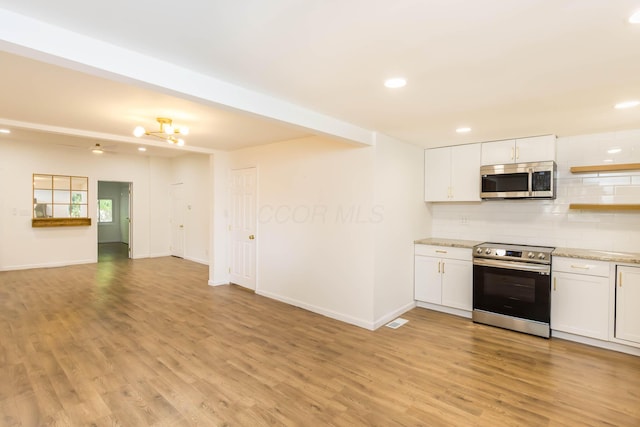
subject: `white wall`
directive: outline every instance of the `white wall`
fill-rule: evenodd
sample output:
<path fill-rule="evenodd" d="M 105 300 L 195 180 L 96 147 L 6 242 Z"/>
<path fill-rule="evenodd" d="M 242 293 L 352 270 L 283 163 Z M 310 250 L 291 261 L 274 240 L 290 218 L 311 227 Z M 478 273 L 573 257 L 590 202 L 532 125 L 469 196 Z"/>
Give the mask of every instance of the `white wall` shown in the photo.
<path fill-rule="evenodd" d="M 423 201 L 423 149 L 379 135 L 375 147 L 357 147 L 321 137 L 310 137 L 237 151 L 229 154 L 229 168 L 256 167 L 258 176 L 257 293 L 277 299 L 366 328 L 373 329 L 414 306 L 413 289 L 413 240 L 429 234 L 429 213 Z M 223 208 L 215 217 L 228 216 Z"/>
<path fill-rule="evenodd" d="M 212 182 L 210 170 L 210 162 L 209 155 L 199 154 L 188 154 L 171 160 L 171 184 L 183 184 L 186 209 L 184 221 L 185 243 L 185 249 L 184 258 L 200 263 L 209 264 L 210 216 L 211 216 L 210 207 Z"/>
<path fill-rule="evenodd" d="M 375 275 L 374 308 L 375 327 L 381 326 L 414 306 L 414 280 L 413 270 L 414 248 L 413 241 L 419 238 L 430 234 L 430 218 L 428 209 L 423 201 L 424 189 L 424 165 L 422 148 L 397 141 L 383 135 L 379 135 L 376 142 L 375 155 L 375 209 L 378 214 L 375 218 Z"/>
<path fill-rule="evenodd" d="M 371 328 L 373 320 L 374 236 L 373 187 L 374 147 L 363 148 L 319 137 L 310 137 L 241 150 L 230 153 L 230 167 L 235 169 L 256 166 L 258 176 L 257 283 L 256 292 L 280 300 L 351 323 Z"/>
<path fill-rule="evenodd" d="M 209 249 L 210 247 L 209 282 L 210 285 L 220 285 L 229 283 L 229 277 L 228 268 L 230 264 L 229 259 L 228 225 L 229 223 L 229 191 L 230 187 L 229 176 L 230 165 L 229 161 L 230 155 L 226 152 L 219 152 L 210 156 L 210 165 L 211 177 L 213 184 L 210 190 L 210 205 L 212 214 L 210 218 L 210 236 Z"/>
<path fill-rule="evenodd" d="M 627 171 L 615 173 L 585 174 L 572 174 L 568 171 L 571 166 L 604 164 L 607 158 L 616 163 L 640 163 L 640 130 L 635 130 L 557 138 L 558 196 L 556 200 L 542 201 L 491 201 L 463 204 L 430 204 L 433 219 L 432 237 L 469 239 L 474 240 L 618 251 L 640 252 L 640 213 L 636 211 L 619 211 L 605 212 L 570 210 L 569 203 L 640 203 L 640 171 Z M 606 151 L 615 147 L 621 148 L 621 153 L 611 154 Z"/>
<path fill-rule="evenodd" d="M 168 197 L 164 194 L 152 191 L 159 180 L 170 175 L 169 161 L 142 156 L 109 155 L 97 156 L 85 150 L 67 148 L 38 141 L 16 143 L 10 136 L 0 139 L 0 222 L 2 241 L 0 248 L 0 270 L 53 266 L 97 262 L 97 227 L 95 220 L 97 193 L 97 181 L 114 181 L 133 182 L 133 256 L 137 258 L 167 251 L 168 228 L 158 217 L 168 204 Z M 93 225 L 86 227 L 32 228 L 32 173 L 89 176 L 89 210 Z"/>

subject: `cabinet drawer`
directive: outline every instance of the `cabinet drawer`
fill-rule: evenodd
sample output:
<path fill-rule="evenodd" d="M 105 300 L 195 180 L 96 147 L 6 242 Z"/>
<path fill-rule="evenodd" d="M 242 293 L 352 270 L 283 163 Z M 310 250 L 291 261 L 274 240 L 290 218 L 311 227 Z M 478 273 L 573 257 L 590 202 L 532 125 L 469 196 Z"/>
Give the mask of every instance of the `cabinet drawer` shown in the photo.
<path fill-rule="evenodd" d="M 419 255 L 426 256 L 460 260 L 471 261 L 472 257 L 470 248 L 459 248 L 438 246 L 415 244 L 415 255 Z"/>
<path fill-rule="evenodd" d="M 552 259 L 552 271 L 556 272 L 565 272 L 595 276 L 608 277 L 610 272 L 610 266 L 609 262 L 574 258 L 554 257 Z"/>

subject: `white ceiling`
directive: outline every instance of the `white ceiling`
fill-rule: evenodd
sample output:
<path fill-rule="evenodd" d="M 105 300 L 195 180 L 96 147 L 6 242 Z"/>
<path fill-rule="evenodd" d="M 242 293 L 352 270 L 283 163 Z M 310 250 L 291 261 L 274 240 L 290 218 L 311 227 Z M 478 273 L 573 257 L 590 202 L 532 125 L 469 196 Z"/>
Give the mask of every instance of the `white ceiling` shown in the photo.
<path fill-rule="evenodd" d="M 114 0 L 99 3 L 76 0 L 0 0 L 0 7 L 254 91 L 292 103 L 353 125 L 427 147 L 552 133 L 561 136 L 640 127 L 640 109 L 614 110 L 614 103 L 640 97 L 640 26 L 627 23 L 629 15 L 640 8 L 640 0 L 357 0 L 237 0 L 137 1 Z M 187 143 L 194 148 L 227 150 L 299 137 L 312 133 L 306 128 L 148 89 L 4 53 L 0 55 L 0 118 L 106 133 L 128 137 L 136 124 L 154 127 L 154 117 L 167 115 L 192 129 Z M 407 87 L 393 91 L 382 86 L 384 78 L 401 75 L 408 79 Z M 458 126 L 471 126 L 473 132 L 463 135 L 454 133 Z"/>

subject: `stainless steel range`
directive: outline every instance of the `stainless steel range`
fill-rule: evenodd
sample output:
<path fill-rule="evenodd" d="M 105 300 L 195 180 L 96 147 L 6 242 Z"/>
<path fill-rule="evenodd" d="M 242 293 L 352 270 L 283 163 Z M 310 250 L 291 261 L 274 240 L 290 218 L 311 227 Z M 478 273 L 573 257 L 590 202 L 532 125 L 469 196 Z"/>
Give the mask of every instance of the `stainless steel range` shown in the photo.
<path fill-rule="evenodd" d="M 473 247 L 473 321 L 549 338 L 550 330 L 551 254 L 554 248 L 548 247 L 516 245 L 486 242 Z"/>

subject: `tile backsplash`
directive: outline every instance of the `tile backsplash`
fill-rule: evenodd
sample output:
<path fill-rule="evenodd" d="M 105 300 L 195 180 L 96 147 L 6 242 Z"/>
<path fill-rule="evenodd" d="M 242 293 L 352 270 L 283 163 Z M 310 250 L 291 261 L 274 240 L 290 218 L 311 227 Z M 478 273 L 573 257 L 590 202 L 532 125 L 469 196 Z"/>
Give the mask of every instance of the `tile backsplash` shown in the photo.
<path fill-rule="evenodd" d="M 640 163 L 640 130 L 635 130 L 557 138 L 557 161 L 558 169 L 557 194 L 556 200 L 532 200 L 488 201 L 472 203 L 429 203 L 432 216 L 432 236 L 435 237 L 536 245 L 620 251 L 640 252 L 640 211 L 595 211 L 569 210 L 569 203 L 611 203 L 640 204 L 640 171 L 631 171 L 573 174 L 568 170 L 572 166 L 599 165 L 626 163 Z"/>

